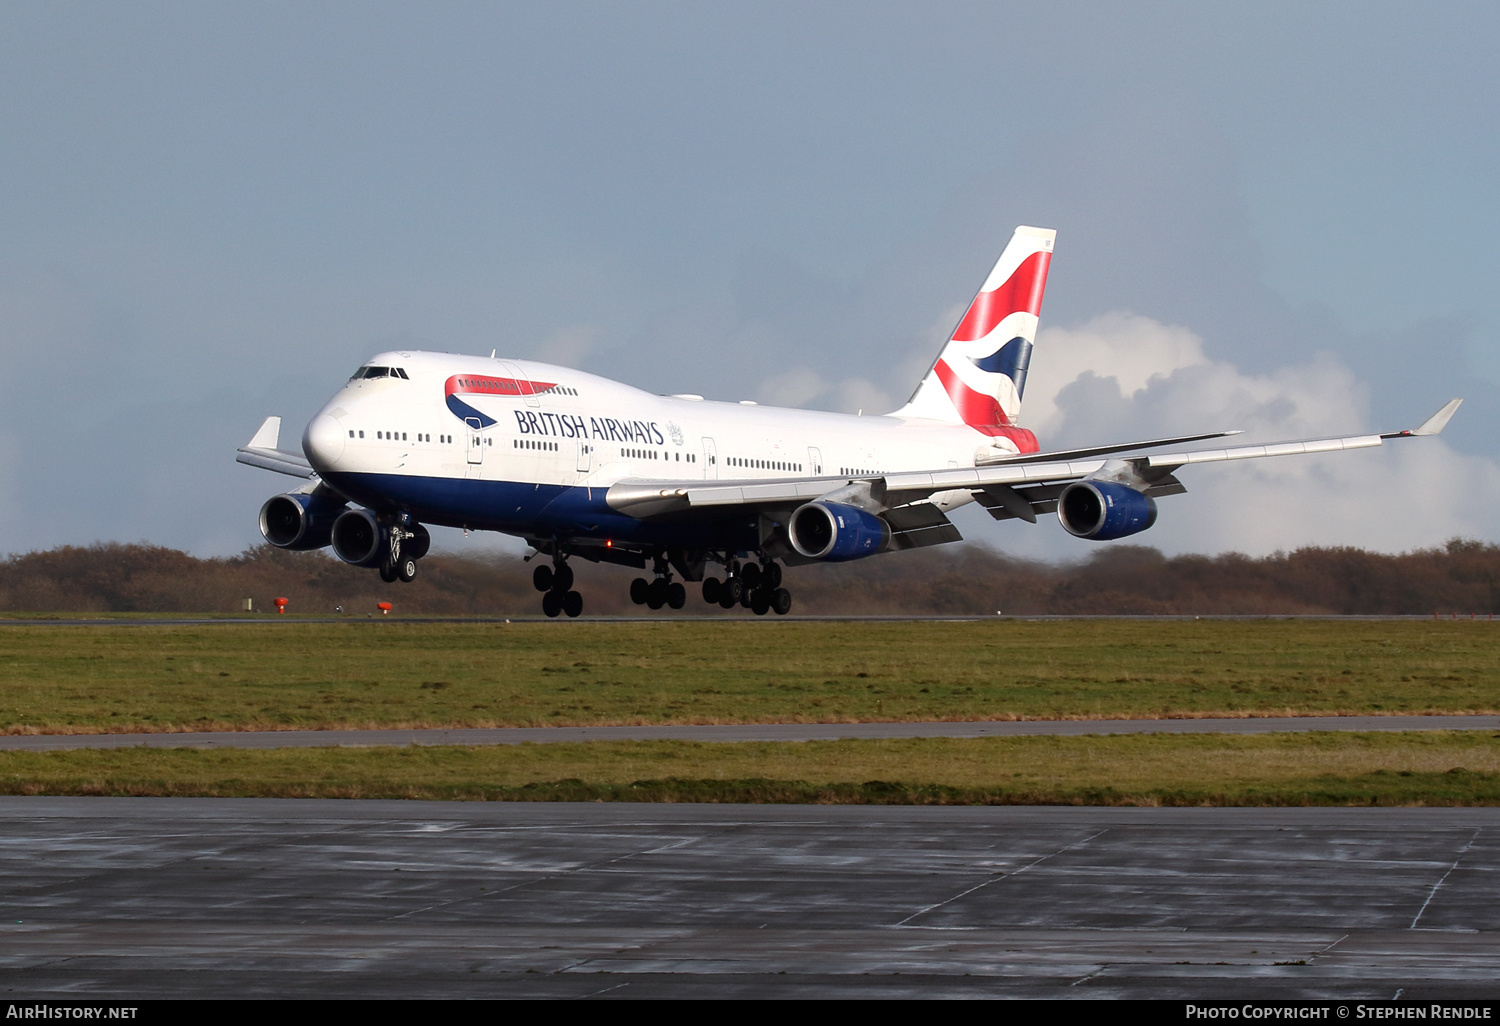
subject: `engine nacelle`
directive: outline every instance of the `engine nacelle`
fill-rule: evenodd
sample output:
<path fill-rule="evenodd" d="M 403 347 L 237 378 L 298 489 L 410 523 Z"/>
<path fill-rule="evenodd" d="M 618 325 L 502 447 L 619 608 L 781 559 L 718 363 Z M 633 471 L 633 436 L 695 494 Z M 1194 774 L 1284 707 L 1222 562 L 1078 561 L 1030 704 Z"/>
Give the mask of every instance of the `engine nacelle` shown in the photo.
<path fill-rule="evenodd" d="M 337 519 L 346 509 L 346 503 L 301 493 L 290 493 L 274 496 L 265 502 L 260 511 L 259 524 L 261 532 L 268 542 L 278 547 L 293 550 L 305 550 L 321 548 L 330 544 L 332 529 Z"/>
<path fill-rule="evenodd" d="M 420 524 L 413 524 L 410 530 L 412 537 L 405 540 L 402 545 L 403 554 L 415 559 L 422 559 L 430 549 L 431 537 L 427 528 Z"/>
<path fill-rule="evenodd" d="M 879 517 L 855 506 L 832 502 L 816 501 L 801 506 L 792 514 L 788 526 L 788 536 L 794 549 L 804 557 L 827 561 L 847 561 L 876 554 L 888 546 L 891 538 L 890 526 Z"/>
<path fill-rule="evenodd" d="M 358 566 L 370 567 L 379 565 L 386 554 L 385 533 L 373 514 L 367 509 L 348 510 L 333 523 L 331 539 L 335 554 L 343 561 Z M 402 556 L 419 560 L 428 553 L 431 542 L 430 532 L 422 524 L 413 524 L 410 529 L 411 536 L 402 542 Z"/>
<path fill-rule="evenodd" d="M 1154 524 L 1158 510 L 1153 499 L 1127 486 L 1113 482 L 1084 480 L 1069 485 L 1059 496 L 1057 514 L 1064 528 L 1077 537 L 1103 541 L 1124 537 L 1146 530 Z"/>
<path fill-rule="evenodd" d="M 333 525 L 331 540 L 335 555 L 346 563 L 366 567 L 379 565 L 385 553 L 382 545 L 383 533 L 373 513 L 366 509 L 351 509 L 340 515 Z"/>

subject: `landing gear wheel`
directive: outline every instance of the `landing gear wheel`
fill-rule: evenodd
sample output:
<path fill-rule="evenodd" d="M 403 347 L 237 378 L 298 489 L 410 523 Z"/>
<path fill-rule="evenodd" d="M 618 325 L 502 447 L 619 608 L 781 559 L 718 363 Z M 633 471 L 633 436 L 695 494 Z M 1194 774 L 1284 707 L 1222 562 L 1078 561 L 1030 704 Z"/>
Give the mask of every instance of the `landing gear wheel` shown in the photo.
<path fill-rule="evenodd" d="M 790 592 L 783 588 L 777 588 L 771 594 L 771 607 L 777 615 L 784 615 L 789 612 L 792 602 Z"/>
<path fill-rule="evenodd" d="M 685 605 L 687 597 L 685 586 L 678 582 L 674 582 L 667 586 L 667 605 L 674 610 L 678 609 L 682 609 Z"/>
<path fill-rule="evenodd" d="M 780 565 L 774 562 L 769 562 L 763 565 L 763 585 L 768 588 L 773 590 L 779 588 L 782 582 L 782 569 Z"/>
<path fill-rule="evenodd" d="M 562 601 L 557 592 L 553 591 L 549 591 L 543 596 L 542 608 L 545 615 L 550 618 L 556 618 L 562 611 Z"/>
<path fill-rule="evenodd" d="M 740 596 L 740 605 L 745 608 L 751 608 L 755 589 L 747 585 L 742 584 L 742 588 Z"/>
<path fill-rule="evenodd" d="M 630 597 L 633 603 L 639 605 L 645 605 L 648 599 L 649 583 L 646 579 L 637 577 L 631 583 L 629 591 Z"/>
<path fill-rule="evenodd" d="M 553 568 L 547 564 L 539 564 L 533 571 L 533 584 L 537 591 L 544 592 L 551 590 L 553 581 Z"/>
<path fill-rule="evenodd" d="M 741 582 L 735 578 L 729 578 L 719 590 L 719 605 L 725 609 L 730 609 L 739 602 L 742 588 Z"/>
<path fill-rule="evenodd" d="M 720 598 L 722 587 L 722 583 L 715 577 L 706 577 L 702 584 L 702 595 L 705 602 L 709 604 L 717 604 Z"/>
<path fill-rule="evenodd" d="M 647 590 L 647 605 L 653 610 L 659 610 L 667 601 L 667 583 L 664 579 L 658 578 L 650 584 Z"/>
<path fill-rule="evenodd" d="M 755 563 L 746 563 L 743 567 L 739 576 L 746 587 L 753 590 L 760 583 L 761 573 L 761 567 Z"/>
<path fill-rule="evenodd" d="M 752 594 L 750 607 L 756 616 L 763 616 L 771 609 L 771 594 L 765 588 L 757 588 Z"/>
<path fill-rule="evenodd" d="M 565 593 L 571 590 L 574 582 L 574 574 L 571 568 L 565 563 L 556 565 L 553 572 L 552 590 L 561 593 Z"/>
<path fill-rule="evenodd" d="M 382 562 L 380 569 L 380 576 L 383 582 L 388 583 L 396 582 L 397 576 L 396 568 L 388 563 Z"/>
<path fill-rule="evenodd" d="M 581 594 L 576 591 L 568 591 L 561 601 L 562 611 L 570 618 L 575 618 L 579 616 L 583 607 L 583 600 Z"/>
<path fill-rule="evenodd" d="M 402 557 L 396 568 L 397 577 L 404 583 L 409 583 L 414 580 L 417 572 L 417 565 L 416 560 L 410 557 Z"/>

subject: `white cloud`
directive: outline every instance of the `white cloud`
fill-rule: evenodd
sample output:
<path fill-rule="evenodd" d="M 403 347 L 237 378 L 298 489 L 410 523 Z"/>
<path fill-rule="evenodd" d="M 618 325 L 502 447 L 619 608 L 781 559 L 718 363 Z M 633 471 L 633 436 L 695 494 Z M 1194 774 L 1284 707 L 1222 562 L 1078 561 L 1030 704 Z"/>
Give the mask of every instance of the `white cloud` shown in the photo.
<path fill-rule="evenodd" d="M 818 373 L 807 367 L 795 367 L 776 374 L 764 380 L 756 390 L 756 399 L 763 404 L 790 407 L 802 407 L 827 391 L 829 387 Z"/>
<path fill-rule="evenodd" d="M 1180 369 L 1206 364 L 1202 339 L 1187 329 L 1168 325 L 1128 312 L 1112 312 L 1093 319 L 1077 329 L 1054 327 L 1041 329 L 1031 363 L 1023 409 L 1024 422 L 1037 432 L 1050 433 L 1058 429 L 1062 416 L 1058 406 L 1058 393 L 1085 374 L 1114 379 L 1125 398 L 1133 398 L 1153 382 L 1168 377 Z"/>
<path fill-rule="evenodd" d="M 891 411 L 897 405 L 886 391 L 864 378 L 851 378 L 838 383 L 833 390 L 832 408 L 837 412 L 852 413 L 862 412 L 874 415 L 882 415 Z"/>
<path fill-rule="evenodd" d="M 534 354 L 536 360 L 561 366 L 578 368 L 593 349 L 600 335 L 598 327 L 586 324 L 571 326 L 557 331 L 536 347 Z"/>
<path fill-rule="evenodd" d="M 1134 314 L 1113 313 L 1072 330 L 1055 328 L 1042 332 L 1033 360 L 1023 417 L 1042 434 L 1044 448 L 1232 428 L 1245 429 L 1245 441 L 1307 438 L 1415 426 L 1386 420 L 1368 424 L 1368 390 L 1351 369 L 1329 355 L 1262 373 L 1248 373 L 1232 363 L 1205 359 L 1201 339 L 1189 331 Z M 1378 450 L 1197 466 L 1179 472 L 1190 493 L 1161 499 L 1161 516 L 1150 534 L 1130 539 L 1172 552 L 1232 550 L 1260 554 L 1307 545 L 1348 545 L 1394 552 L 1433 545 L 1455 536 L 1490 538 L 1500 532 L 1500 465 L 1492 458 L 1457 454 L 1439 439 L 1394 440 Z M 1056 558 L 1086 554 L 1053 523 L 1044 537 L 1011 535 L 996 543 Z"/>
<path fill-rule="evenodd" d="M 837 412 L 882 415 L 891 411 L 895 406 L 889 393 L 868 379 L 859 377 L 829 383 L 813 370 L 798 366 L 763 380 L 756 393 L 757 401 L 770 405 L 833 410 Z"/>

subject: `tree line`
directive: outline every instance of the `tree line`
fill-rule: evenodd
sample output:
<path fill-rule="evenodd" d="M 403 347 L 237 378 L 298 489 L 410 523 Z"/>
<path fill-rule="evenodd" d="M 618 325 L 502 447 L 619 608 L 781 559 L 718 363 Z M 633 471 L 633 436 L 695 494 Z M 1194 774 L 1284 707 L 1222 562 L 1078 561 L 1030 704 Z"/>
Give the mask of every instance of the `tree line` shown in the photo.
<path fill-rule="evenodd" d="M 1078 563 L 1055 564 L 1014 558 L 979 544 L 940 547 L 846 563 L 794 568 L 785 577 L 794 597 L 793 613 L 1088 615 L 1173 614 L 1488 614 L 1500 612 L 1500 546 L 1456 538 L 1442 547 L 1389 555 L 1344 547 L 1303 549 L 1256 558 L 1239 554 L 1166 556 L 1152 547 L 1121 545 L 1103 546 Z M 247 598 L 260 613 L 275 613 L 274 599 L 287 598 L 289 613 L 374 615 L 377 602 L 390 602 L 398 615 L 536 616 L 541 600 L 530 583 L 533 566 L 514 556 L 431 554 L 414 583 L 384 585 L 373 571 L 351 567 L 321 552 L 288 552 L 264 544 L 228 558 L 197 558 L 181 551 L 142 544 L 97 543 L 8 556 L 0 570 L 0 611 L 42 613 L 117 612 L 215 614 L 238 613 Z M 644 613 L 628 599 L 629 581 L 637 572 L 574 560 L 586 615 Z M 735 615 L 704 603 L 692 585 L 685 613 Z"/>

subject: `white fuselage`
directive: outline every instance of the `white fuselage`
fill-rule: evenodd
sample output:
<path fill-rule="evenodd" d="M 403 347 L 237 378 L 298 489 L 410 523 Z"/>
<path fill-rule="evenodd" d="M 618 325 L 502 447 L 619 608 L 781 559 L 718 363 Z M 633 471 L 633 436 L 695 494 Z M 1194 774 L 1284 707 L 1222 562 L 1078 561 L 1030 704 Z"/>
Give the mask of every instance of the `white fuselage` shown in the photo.
<path fill-rule="evenodd" d="M 392 369 L 385 376 L 351 378 L 308 425 L 303 441 L 306 456 L 321 476 L 354 500 L 376 509 L 408 510 L 428 522 L 529 534 L 552 530 L 546 509 L 565 491 L 582 490 L 569 504 L 569 531 L 578 531 L 579 505 L 602 504 L 602 490 L 621 481 L 765 480 L 781 477 L 849 479 L 910 470 L 974 466 L 977 453 L 995 453 L 994 441 L 966 426 L 882 416 L 858 416 L 704 400 L 695 396 L 660 396 L 580 371 L 539 363 L 420 352 L 387 352 L 371 358 L 366 367 Z M 618 537 L 621 525 L 611 522 L 601 529 Z"/>

